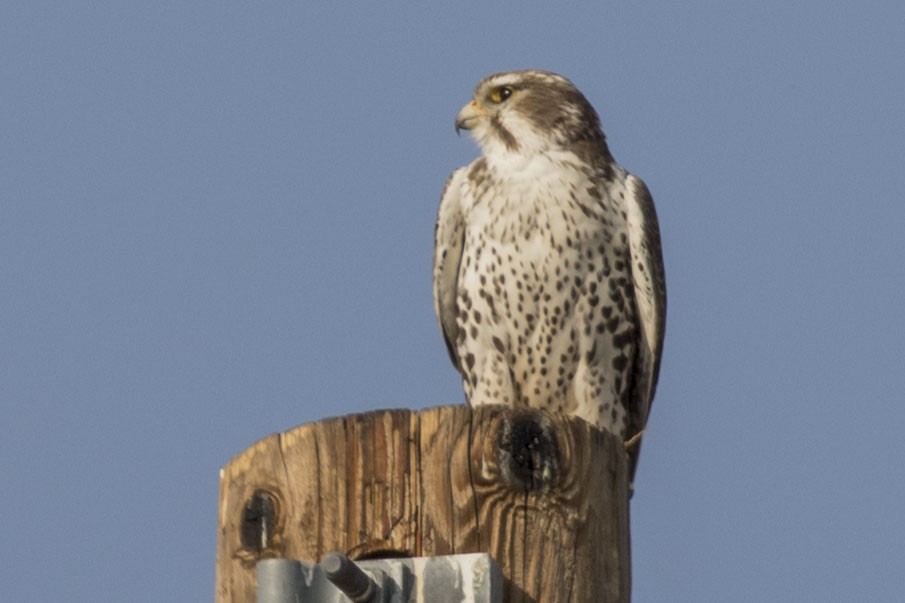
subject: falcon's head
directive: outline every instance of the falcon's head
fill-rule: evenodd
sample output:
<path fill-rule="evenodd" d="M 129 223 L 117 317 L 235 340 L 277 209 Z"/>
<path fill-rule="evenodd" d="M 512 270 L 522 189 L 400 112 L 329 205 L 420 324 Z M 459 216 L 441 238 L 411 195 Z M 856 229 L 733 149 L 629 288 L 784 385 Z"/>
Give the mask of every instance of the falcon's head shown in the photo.
<path fill-rule="evenodd" d="M 491 158 L 514 154 L 525 156 L 559 151 L 571 152 L 590 163 L 610 159 L 597 113 L 579 90 L 566 77 L 537 69 L 497 73 L 486 77 L 476 86 L 474 98 L 458 112 L 455 123 L 456 130 L 469 130 L 487 157 Z"/>

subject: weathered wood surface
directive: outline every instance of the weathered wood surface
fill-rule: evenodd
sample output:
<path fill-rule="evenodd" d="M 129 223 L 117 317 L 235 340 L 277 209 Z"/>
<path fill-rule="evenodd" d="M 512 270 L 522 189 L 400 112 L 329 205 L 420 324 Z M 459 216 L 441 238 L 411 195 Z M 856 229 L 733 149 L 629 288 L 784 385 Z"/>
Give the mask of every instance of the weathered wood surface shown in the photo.
<path fill-rule="evenodd" d="M 218 603 L 255 601 L 254 564 L 260 558 L 287 557 L 313 562 L 334 549 L 356 559 L 398 555 L 411 556 L 489 552 L 501 566 L 506 579 L 506 601 L 547 603 L 570 602 L 629 602 L 630 568 L 625 450 L 622 441 L 579 420 L 560 415 L 492 407 L 447 406 L 419 411 L 391 410 L 341 417 L 304 425 L 264 438 L 230 461 L 221 472 L 216 597 Z"/>

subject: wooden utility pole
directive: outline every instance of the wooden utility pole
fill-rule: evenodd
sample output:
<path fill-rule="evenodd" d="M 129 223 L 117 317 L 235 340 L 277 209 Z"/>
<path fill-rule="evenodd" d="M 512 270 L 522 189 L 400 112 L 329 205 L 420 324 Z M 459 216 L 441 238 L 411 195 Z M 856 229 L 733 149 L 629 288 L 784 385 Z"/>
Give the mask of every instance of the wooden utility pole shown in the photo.
<path fill-rule="evenodd" d="M 336 549 L 355 559 L 489 552 L 500 565 L 506 580 L 506 602 L 566 603 L 627 603 L 630 598 L 630 567 L 626 462 L 624 444 L 611 434 L 596 429 L 579 419 L 557 414 L 497 407 L 449 406 L 416 411 L 392 410 L 345 416 L 304 425 L 260 440 L 228 463 L 221 472 L 219 508 L 216 599 L 217 603 L 253 603 L 255 596 L 255 563 L 262 558 L 287 557 L 315 563 L 325 554 Z"/>

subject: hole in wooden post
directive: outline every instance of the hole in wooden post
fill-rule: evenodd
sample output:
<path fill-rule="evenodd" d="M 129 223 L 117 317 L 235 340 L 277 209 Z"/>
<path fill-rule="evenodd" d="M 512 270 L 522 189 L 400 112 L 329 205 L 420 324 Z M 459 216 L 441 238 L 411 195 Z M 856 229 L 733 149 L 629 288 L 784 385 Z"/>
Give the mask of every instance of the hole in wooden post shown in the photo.
<path fill-rule="evenodd" d="M 276 497 L 266 490 L 259 489 L 255 491 L 245 504 L 240 530 L 241 542 L 244 549 L 259 553 L 271 546 L 277 521 L 277 508 Z"/>
<path fill-rule="evenodd" d="M 370 550 L 365 553 L 360 554 L 355 557 L 356 560 L 392 559 L 412 557 L 416 556 L 410 552 L 392 549 L 376 549 L 374 550 Z"/>
<path fill-rule="evenodd" d="M 559 444 L 551 422 L 547 416 L 538 412 L 523 412 L 504 419 L 498 433 L 498 447 L 500 451 L 500 465 L 504 478 L 511 483 L 518 483 L 531 490 L 543 490 L 551 487 L 556 478 L 559 467 Z"/>

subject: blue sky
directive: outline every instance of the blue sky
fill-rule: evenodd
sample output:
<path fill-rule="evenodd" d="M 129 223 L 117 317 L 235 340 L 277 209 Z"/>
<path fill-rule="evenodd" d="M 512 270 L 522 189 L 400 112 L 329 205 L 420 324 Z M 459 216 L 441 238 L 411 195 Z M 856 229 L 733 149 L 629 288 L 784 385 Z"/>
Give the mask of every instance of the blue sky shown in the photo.
<path fill-rule="evenodd" d="M 661 377 L 632 502 L 634 602 L 811 601 L 900 601 L 905 590 L 905 320 L 905 168 L 905 11 L 898 0 L 859 2 L 461 2 L 444 5 L 348 2 L 52 2 L 7 0 L 0 8 L 0 498 L 4 516 L 0 576 L 5 601 L 209 601 L 213 592 L 218 468 L 260 436 L 325 417 L 389 407 L 422 408 L 464 399 L 433 317 L 430 287 L 431 230 L 446 175 L 478 154 L 474 143 L 453 133 L 453 118 L 480 78 L 493 71 L 538 66 L 568 75 L 597 107 L 616 159 L 647 182 L 658 205 L 671 303 Z"/>

